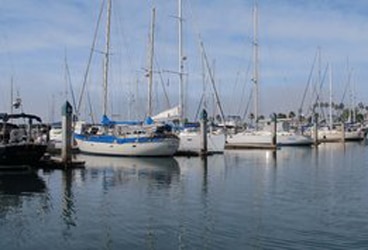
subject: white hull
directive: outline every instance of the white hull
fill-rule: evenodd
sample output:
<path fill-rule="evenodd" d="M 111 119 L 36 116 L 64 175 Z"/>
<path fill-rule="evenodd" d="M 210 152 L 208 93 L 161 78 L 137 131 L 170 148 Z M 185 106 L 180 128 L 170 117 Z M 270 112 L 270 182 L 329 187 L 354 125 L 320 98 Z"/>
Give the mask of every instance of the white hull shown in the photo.
<path fill-rule="evenodd" d="M 80 152 L 92 154 L 104 155 L 121 156 L 172 156 L 177 151 L 179 144 L 179 139 L 174 137 L 163 139 L 157 142 L 130 143 L 122 143 L 120 144 L 116 143 L 98 142 L 94 142 L 86 140 L 76 139 Z"/>
<path fill-rule="evenodd" d="M 230 147 L 261 147 L 272 146 L 272 136 L 273 136 L 272 132 L 264 131 L 247 131 L 245 132 L 238 133 L 234 135 L 229 135 L 227 139 L 227 145 Z M 277 132 L 276 137 L 276 144 L 279 146 L 307 146 L 313 144 L 313 140 L 311 137 L 290 132 Z"/>
<path fill-rule="evenodd" d="M 271 132 L 263 131 L 246 131 L 231 135 L 228 135 L 227 140 L 227 146 L 230 147 L 259 147 L 271 145 L 272 141 L 272 134 Z"/>
<path fill-rule="evenodd" d="M 335 130 L 318 130 L 318 140 L 322 142 L 333 142 L 342 141 L 343 139 L 343 135 L 341 131 Z M 358 140 L 362 140 L 364 139 L 364 135 L 363 131 L 345 131 L 344 135 L 344 139 L 347 141 Z M 312 133 L 312 137 L 314 137 L 314 133 Z"/>
<path fill-rule="evenodd" d="M 309 136 L 299 134 L 289 133 L 285 134 L 281 133 L 278 133 L 277 136 L 277 145 L 282 146 L 308 146 L 313 144 L 314 143 L 313 138 L 312 138 Z"/>
<path fill-rule="evenodd" d="M 183 131 L 179 133 L 180 143 L 178 151 L 178 153 L 199 153 L 201 149 L 201 133 L 197 131 Z M 209 153 L 222 153 L 224 152 L 225 144 L 225 134 L 221 132 L 219 133 L 208 133 L 207 136 L 207 149 Z"/>

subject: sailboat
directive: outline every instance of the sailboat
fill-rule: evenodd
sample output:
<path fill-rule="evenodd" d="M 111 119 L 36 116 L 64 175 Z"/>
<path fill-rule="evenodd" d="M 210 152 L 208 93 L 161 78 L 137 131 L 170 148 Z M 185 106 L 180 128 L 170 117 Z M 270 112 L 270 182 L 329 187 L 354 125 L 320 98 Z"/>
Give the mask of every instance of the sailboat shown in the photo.
<path fill-rule="evenodd" d="M 86 153 L 102 155 L 125 156 L 171 156 L 177 151 L 179 144 L 179 139 L 172 131 L 170 126 L 161 124 L 157 125 L 153 123 L 151 118 L 148 117 L 145 122 L 120 122 L 110 120 L 107 115 L 107 98 L 108 76 L 110 39 L 111 0 L 108 0 L 107 7 L 107 23 L 105 56 L 104 73 L 103 115 L 101 124 L 88 124 L 84 122 L 77 122 L 75 128 L 74 137 L 77 142 L 79 149 L 82 153 Z"/>
<path fill-rule="evenodd" d="M 352 141 L 358 141 L 363 140 L 366 136 L 366 131 L 362 125 L 358 123 L 354 122 L 343 123 L 334 123 L 332 113 L 332 68 L 329 64 L 329 90 L 330 94 L 329 101 L 329 123 L 320 124 L 317 131 L 318 141 L 321 142 L 331 142 Z M 314 139 L 315 135 L 316 137 L 314 129 L 310 128 L 308 132 Z M 349 117 L 350 122 L 352 117 Z"/>
<path fill-rule="evenodd" d="M 272 125 L 273 121 L 265 121 L 261 124 L 258 120 L 259 116 L 259 111 L 258 109 L 259 105 L 258 94 L 259 82 L 258 59 L 258 22 L 257 3 L 255 2 L 253 10 L 253 51 L 253 75 L 252 79 L 253 83 L 255 97 L 254 98 L 254 115 L 256 120 L 256 124 L 255 128 L 247 128 L 239 132 L 227 135 L 226 144 L 226 148 L 274 148 L 278 146 L 309 146 L 313 144 L 313 141 L 311 137 L 300 133 L 298 131 L 286 130 L 284 125 L 286 121 L 277 124 L 276 128 Z M 273 138 L 275 133 L 276 137 L 276 143 Z"/>
<path fill-rule="evenodd" d="M 180 139 L 180 144 L 178 150 L 178 154 L 198 154 L 201 149 L 201 137 L 202 137 L 199 125 L 199 123 L 195 123 L 189 125 L 183 124 L 182 128 L 179 131 L 178 135 Z M 179 107 L 180 115 L 180 121 L 184 121 L 184 116 L 183 89 L 184 61 L 182 41 L 182 25 L 183 21 L 182 14 L 182 1 L 180 0 L 178 2 L 179 6 L 178 10 L 179 10 L 178 16 L 179 26 L 179 68 L 180 102 Z M 216 128 L 210 125 L 207 135 L 207 149 L 208 153 L 223 153 L 225 148 L 225 132 L 220 128 Z M 202 49 L 203 51 L 203 45 L 201 42 Z"/>

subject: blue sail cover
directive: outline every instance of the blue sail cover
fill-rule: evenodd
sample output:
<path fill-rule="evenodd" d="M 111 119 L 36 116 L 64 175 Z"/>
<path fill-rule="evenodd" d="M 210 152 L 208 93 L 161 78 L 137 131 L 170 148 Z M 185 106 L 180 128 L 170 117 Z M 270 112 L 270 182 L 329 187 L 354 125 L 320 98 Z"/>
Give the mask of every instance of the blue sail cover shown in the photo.
<path fill-rule="evenodd" d="M 103 115 L 101 122 L 101 124 L 105 126 L 115 124 L 114 122 L 109 119 L 106 115 Z"/>
<path fill-rule="evenodd" d="M 105 114 L 102 118 L 101 123 L 102 125 L 106 126 L 118 124 L 123 125 L 139 125 L 143 123 L 140 121 L 116 121 L 110 120 Z"/>
<path fill-rule="evenodd" d="M 154 124 L 154 120 L 150 117 L 147 117 L 145 120 L 145 124 L 150 125 Z"/>

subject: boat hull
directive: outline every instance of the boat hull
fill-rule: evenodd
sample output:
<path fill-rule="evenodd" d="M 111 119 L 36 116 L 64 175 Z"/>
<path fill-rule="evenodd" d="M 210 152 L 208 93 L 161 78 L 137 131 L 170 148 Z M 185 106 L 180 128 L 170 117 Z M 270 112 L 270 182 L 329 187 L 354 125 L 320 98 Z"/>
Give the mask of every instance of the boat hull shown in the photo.
<path fill-rule="evenodd" d="M 309 136 L 298 134 L 287 134 L 285 135 L 281 134 L 277 134 L 277 145 L 280 146 L 310 146 L 314 143 L 313 139 Z"/>
<path fill-rule="evenodd" d="M 179 133 L 180 143 L 178 151 L 178 154 L 197 154 L 200 152 L 201 148 L 201 136 L 202 136 L 200 132 L 186 132 L 184 131 Z M 225 148 L 225 143 L 226 139 L 224 133 L 208 133 L 207 136 L 207 152 L 210 153 L 223 153 Z"/>
<path fill-rule="evenodd" d="M 246 131 L 242 132 L 228 136 L 226 140 L 226 148 L 264 148 L 271 147 L 272 145 L 272 133 L 261 131 L 254 131 L 250 132 Z"/>
<path fill-rule="evenodd" d="M 30 144 L 24 143 L 22 144 L 12 144 L 0 145 L 0 165 L 36 165 L 40 161 L 42 157 L 45 153 L 48 145 L 35 144 L 31 143 Z"/>
<path fill-rule="evenodd" d="M 273 136 L 271 132 L 263 131 L 257 131 L 253 132 L 244 132 L 233 135 L 229 135 L 227 139 L 227 148 L 269 148 L 276 147 L 272 143 L 272 136 Z M 276 137 L 276 146 L 310 146 L 313 144 L 313 139 L 309 136 L 298 134 L 286 132 L 277 132 Z"/>
<path fill-rule="evenodd" d="M 117 139 L 113 139 L 109 141 L 99 141 L 97 137 L 91 136 L 86 136 L 76 135 L 75 138 L 80 152 L 84 153 L 100 155 L 125 156 L 172 156 L 177 150 L 179 146 L 179 138 L 175 137 L 161 137 L 163 138 L 155 137 L 151 138 L 142 140 L 142 138 L 137 139 L 133 140 L 127 140 L 121 141 Z"/>
<path fill-rule="evenodd" d="M 318 133 L 318 141 L 321 142 L 341 142 L 342 140 L 349 141 L 359 141 L 364 139 L 365 135 L 362 131 L 345 131 L 345 133 L 343 136 L 341 131 L 335 130 L 319 130 Z M 314 137 L 314 133 L 312 131 L 312 137 Z"/>

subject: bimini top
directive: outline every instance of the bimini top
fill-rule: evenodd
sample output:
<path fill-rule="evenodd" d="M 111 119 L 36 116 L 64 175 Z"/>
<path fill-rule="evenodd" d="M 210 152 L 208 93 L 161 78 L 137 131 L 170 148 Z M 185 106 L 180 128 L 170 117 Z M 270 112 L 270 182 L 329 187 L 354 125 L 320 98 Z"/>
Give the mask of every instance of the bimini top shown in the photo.
<path fill-rule="evenodd" d="M 24 118 L 33 119 L 41 123 L 42 123 L 42 119 L 39 117 L 35 115 L 22 113 L 16 114 L 14 114 L 0 113 L 0 120 L 7 121 L 10 119 L 15 119 Z"/>

